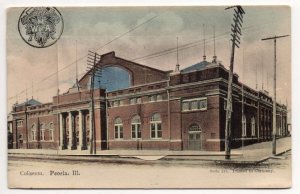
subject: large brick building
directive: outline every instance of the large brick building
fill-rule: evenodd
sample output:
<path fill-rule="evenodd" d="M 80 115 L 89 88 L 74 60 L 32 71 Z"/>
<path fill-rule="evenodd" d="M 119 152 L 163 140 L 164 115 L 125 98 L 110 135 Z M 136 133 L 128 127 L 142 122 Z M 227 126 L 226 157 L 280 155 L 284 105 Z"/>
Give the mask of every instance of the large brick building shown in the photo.
<path fill-rule="evenodd" d="M 66 93 L 53 97 L 53 102 L 44 104 L 32 99 L 22 104 L 15 104 L 11 113 L 12 117 L 8 122 L 13 134 L 13 148 L 87 150 L 91 145 L 91 141 L 95 142 L 96 150 L 113 149 L 135 149 L 200 150 L 219 151 L 224 149 L 226 106 L 228 71 L 221 63 L 214 60 L 210 63 L 206 60 L 176 72 L 159 70 L 117 57 L 113 51 L 101 56 L 101 60 L 96 65 L 102 69 L 102 77 L 95 80 L 94 90 L 94 116 L 91 107 L 91 96 L 90 73 L 85 75 L 71 88 Z M 233 103 L 232 146 L 237 147 L 258 142 L 272 140 L 272 99 L 266 91 L 257 91 L 239 82 L 238 75 L 234 73 L 233 84 Z M 277 103 L 277 136 L 281 137 L 289 135 L 287 128 L 287 106 Z"/>

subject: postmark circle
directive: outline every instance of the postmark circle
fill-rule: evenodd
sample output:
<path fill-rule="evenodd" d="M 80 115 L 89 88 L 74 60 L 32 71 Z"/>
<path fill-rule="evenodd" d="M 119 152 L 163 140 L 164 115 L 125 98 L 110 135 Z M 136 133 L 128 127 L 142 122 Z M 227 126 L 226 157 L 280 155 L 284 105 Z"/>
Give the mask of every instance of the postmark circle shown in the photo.
<path fill-rule="evenodd" d="M 25 42 L 29 45 L 36 48 L 45 48 L 55 44 L 60 37 L 63 32 L 64 26 L 64 22 L 61 13 L 54 7 L 32 7 L 28 8 L 25 8 L 21 14 L 19 18 L 18 25 L 18 30 L 20 35 Z"/>

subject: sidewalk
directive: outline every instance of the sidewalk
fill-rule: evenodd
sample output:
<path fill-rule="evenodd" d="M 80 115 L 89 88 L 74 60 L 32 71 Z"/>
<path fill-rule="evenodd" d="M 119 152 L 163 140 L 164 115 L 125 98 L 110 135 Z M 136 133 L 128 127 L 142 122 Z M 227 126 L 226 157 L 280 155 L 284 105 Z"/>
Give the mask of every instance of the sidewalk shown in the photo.
<path fill-rule="evenodd" d="M 50 150 L 28 149 L 12 149 L 8 150 L 9 157 L 18 158 L 31 158 L 42 159 L 65 160 L 99 161 L 112 162 L 134 162 L 141 163 L 153 161 L 161 161 L 159 162 L 168 161 L 213 161 L 219 163 L 228 163 L 251 164 L 256 164 L 266 160 L 272 156 L 272 141 L 255 144 L 232 150 L 230 160 L 225 160 L 225 152 L 197 151 L 181 151 L 159 150 L 109 150 L 97 151 L 97 155 L 90 155 L 88 150 L 83 151 L 77 150 Z M 291 136 L 277 140 L 277 153 L 279 154 L 291 150 Z"/>

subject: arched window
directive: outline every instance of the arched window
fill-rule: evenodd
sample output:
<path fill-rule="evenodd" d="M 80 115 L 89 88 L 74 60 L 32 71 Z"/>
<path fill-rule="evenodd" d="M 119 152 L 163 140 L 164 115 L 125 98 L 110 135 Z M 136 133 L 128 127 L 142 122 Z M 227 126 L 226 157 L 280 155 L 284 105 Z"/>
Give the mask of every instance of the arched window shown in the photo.
<path fill-rule="evenodd" d="M 49 140 L 52 141 L 54 140 L 54 126 L 52 122 L 49 124 Z"/>
<path fill-rule="evenodd" d="M 192 124 L 189 128 L 189 132 L 192 132 L 190 133 L 195 132 L 201 132 L 201 130 L 199 126 L 200 125 L 194 124 Z"/>
<path fill-rule="evenodd" d="M 131 86 L 131 73 L 125 69 L 120 66 L 117 66 L 113 64 L 112 65 L 106 66 L 101 69 L 96 70 L 103 76 L 96 76 L 95 79 L 94 84 L 94 88 L 104 88 L 108 91 L 113 91 L 122 89 L 127 88 Z"/>
<path fill-rule="evenodd" d="M 140 116 L 137 115 L 133 117 L 131 121 L 132 139 L 133 137 L 133 139 L 140 138 L 141 138 L 141 123 Z"/>
<path fill-rule="evenodd" d="M 242 135 L 244 138 L 247 134 L 247 131 L 246 133 L 247 129 L 246 117 L 244 114 L 242 117 Z"/>
<path fill-rule="evenodd" d="M 255 136 L 255 132 L 256 128 L 255 123 L 255 119 L 253 116 L 251 119 L 251 136 Z"/>
<path fill-rule="evenodd" d="M 162 123 L 160 114 L 156 113 L 152 115 L 150 122 L 151 134 L 151 138 L 161 138 L 162 136 L 162 130 L 161 123 Z"/>
<path fill-rule="evenodd" d="M 123 125 L 122 121 L 120 117 L 117 117 L 114 122 L 115 135 L 115 139 L 122 139 L 123 137 Z"/>
<path fill-rule="evenodd" d="M 31 129 L 31 139 L 32 141 L 36 141 L 36 124 L 34 124 L 36 123 L 32 124 Z"/>

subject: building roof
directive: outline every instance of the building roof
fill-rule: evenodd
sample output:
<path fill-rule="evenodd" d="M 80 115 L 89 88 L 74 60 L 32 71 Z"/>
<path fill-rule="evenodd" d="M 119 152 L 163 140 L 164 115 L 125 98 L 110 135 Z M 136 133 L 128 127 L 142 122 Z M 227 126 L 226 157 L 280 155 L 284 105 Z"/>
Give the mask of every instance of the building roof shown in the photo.
<path fill-rule="evenodd" d="M 197 71 L 204 69 L 209 63 L 210 62 L 204 61 L 197 63 L 181 70 L 182 73 L 186 73 L 190 72 Z"/>
<path fill-rule="evenodd" d="M 32 99 L 26 101 L 20 104 L 17 104 L 14 106 L 19 107 L 26 105 L 32 106 L 33 105 L 41 105 L 42 103 L 32 98 Z"/>

